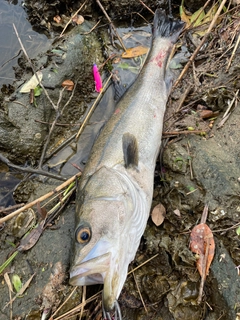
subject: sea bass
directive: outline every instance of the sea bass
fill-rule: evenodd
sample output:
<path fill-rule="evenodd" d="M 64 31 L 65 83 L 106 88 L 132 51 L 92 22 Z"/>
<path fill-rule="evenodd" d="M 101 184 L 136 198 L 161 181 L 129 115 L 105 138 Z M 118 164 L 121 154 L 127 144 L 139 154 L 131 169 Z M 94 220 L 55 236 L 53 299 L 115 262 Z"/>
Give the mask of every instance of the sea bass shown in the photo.
<path fill-rule="evenodd" d="M 90 157 L 82 175 L 77 194 L 75 244 L 74 258 L 70 272 L 70 284 L 82 286 L 103 283 L 103 307 L 107 312 L 117 307 L 117 301 L 127 276 L 128 265 L 134 258 L 147 223 L 152 201 L 155 165 L 161 142 L 163 119 L 171 83 L 166 77 L 166 64 L 173 44 L 177 39 L 185 23 L 170 19 L 158 8 L 155 13 L 153 25 L 153 41 L 151 51 L 137 79 L 119 102 L 114 113 L 101 132 L 94 145 Z"/>

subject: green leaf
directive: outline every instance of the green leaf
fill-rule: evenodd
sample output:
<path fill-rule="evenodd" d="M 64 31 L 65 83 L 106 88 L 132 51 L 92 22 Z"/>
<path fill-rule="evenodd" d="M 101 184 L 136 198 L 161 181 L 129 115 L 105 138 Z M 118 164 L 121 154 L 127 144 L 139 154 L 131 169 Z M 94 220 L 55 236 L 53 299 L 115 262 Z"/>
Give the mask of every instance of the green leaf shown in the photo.
<path fill-rule="evenodd" d="M 183 163 L 184 159 L 181 157 L 176 157 L 174 160 L 174 162 L 182 161 Z"/>
<path fill-rule="evenodd" d="M 34 97 L 37 97 L 41 95 L 43 89 L 39 86 L 37 86 L 34 90 Z"/>
<path fill-rule="evenodd" d="M 4 263 L 0 266 L 0 275 L 4 270 L 11 262 L 16 256 L 17 255 L 19 251 L 15 251 Z"/>
<path fill-rule="evenodd" d="M 22 287 L 22 283 L 19 276 L 15 274 L 15 275 L 12 276 L 12 283 L 17 293 L 19 292 Z"/>
<path fill-rule="evenodd" d="M 125 69 L 129 69 L 129 64 L 125 63 L 122 63 L 118 65 L 120 68 Z"/>
<path fill-rule="evenodd" d="M 196 11 L 196 12 L 192 14 L 191 19 L 191 23 L 193 23 L 194 21 L 194 25 L 195 27 L 201 25 L 202 21 L 203 20 L 205 16 L 205 12 L 204 12 L 201 7 L 200 9 Z M 196 17 L 198 19 L 195 21 Z"/>
<path fill-rule="evenodd" d="M 236 231 L 236 232 L 239 237 L 240 233 L 240 226 L 239 226 Z"/>

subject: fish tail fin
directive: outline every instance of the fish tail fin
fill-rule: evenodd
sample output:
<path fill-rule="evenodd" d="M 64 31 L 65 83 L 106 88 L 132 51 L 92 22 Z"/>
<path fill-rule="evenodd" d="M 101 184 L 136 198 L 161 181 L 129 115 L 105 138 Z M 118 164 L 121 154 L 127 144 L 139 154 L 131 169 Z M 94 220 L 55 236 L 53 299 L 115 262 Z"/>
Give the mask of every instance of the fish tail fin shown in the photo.
<path fill-rule="evenodd" d="M 185 24 L 185 23 L 179 20 L 175 20 L 167 16 L 163 10 L 157 9 L 155 12 L 154 16 L 153 27 L 153 38 L 160 37 L 166 38 L 170 38 L 173 43 L 176 42 L 177 39 L 183 28 Z"/>

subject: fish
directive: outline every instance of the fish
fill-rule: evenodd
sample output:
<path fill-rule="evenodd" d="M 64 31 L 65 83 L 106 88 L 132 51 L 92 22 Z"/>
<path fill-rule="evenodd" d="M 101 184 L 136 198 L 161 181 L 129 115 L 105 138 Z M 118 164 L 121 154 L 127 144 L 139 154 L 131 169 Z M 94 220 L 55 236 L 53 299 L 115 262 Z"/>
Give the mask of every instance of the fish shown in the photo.
<path fill-rule="evenodd" d="M 127 277 L 129 263 L 133 262 L 149 217 L 152 201 L 155 166 L 161 143 L 163 120 L 165 110 L 172 83 L 167 72 L 167 63 L 172 48 L 183 28 L 184 22 L 169 18 L 162 10 L 157 9 L 154 16 L 153 27 L 153 37 L 151 50 L 141 71 L 136 80 L 119 101 L 113 114 L 100 133 L 92 149 L 90 157 L 85 167 L 78 187 L 76 199 L 76 223 L 73 259 L 70 270 L 70 284 L 76 286 L 103 284 L 103 310 L 107 315 L 107 319 L 111 319 L 110 313 L 115 310 L 119 315 L 118 299 Z"/>

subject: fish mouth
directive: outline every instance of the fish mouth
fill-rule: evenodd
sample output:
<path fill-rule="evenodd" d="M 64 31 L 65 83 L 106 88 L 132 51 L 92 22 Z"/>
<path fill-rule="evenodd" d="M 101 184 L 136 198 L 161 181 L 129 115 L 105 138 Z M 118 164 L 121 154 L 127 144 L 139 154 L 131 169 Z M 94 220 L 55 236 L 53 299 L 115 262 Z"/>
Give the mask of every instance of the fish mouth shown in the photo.
<path fill-rule="evenodd" d="M 70 271 L 70 284 L 74 286 L 79 286 L 99 284 L 104 284 L 103 293 L 103 301 L 104 309 L 107 311 L 114 309 L 114 305 L 120 293 L 126 278 L 124 274 L 122 279 L 122 272 L 119 272 L 119 256 L 118 252 L 113 249 L 110 245 L 108 241 L 100 240 L 94 246 L 88 254 L 84 258 L 80 257 L 76 260 Z"/>
<path fill-rule="evenodd" d="M 71 268 L 70 273 L 70 284 L 74 286 L 79 286 L 99 284 L 103 284 L 104 282 L 105 276 L 107 271 L 109 267 L 110 258 L 111 254 L 112 253 L 108 252 L 100 256 L 95 257 L 91 259 L 88 259 L 88 254 L 84 260 L 87 260 L 80 263 L 76 264 Z"/>

